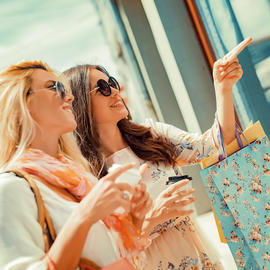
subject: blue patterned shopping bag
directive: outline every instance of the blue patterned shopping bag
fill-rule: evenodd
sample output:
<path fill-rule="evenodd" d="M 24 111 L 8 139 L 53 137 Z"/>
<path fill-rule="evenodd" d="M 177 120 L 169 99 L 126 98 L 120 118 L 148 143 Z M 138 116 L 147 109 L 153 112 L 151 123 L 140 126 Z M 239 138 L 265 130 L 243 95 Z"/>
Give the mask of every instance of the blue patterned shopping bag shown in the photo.
<path fill-rule="evenodd" d="M 237 136 L 240 149 L 227 158 L 221 132 L 220 130 L 219 143 L 219 149 L 226 158 L 201 171 L 201 175 L 209 197 L 218 219 L 227 242 L 237 265 L 239 269 L 270 269 L 270 244 L 269 240 L 270 232 L 270 195 L 269 191 L 270 185 L 270 149 L 269 140 L 266 136 L 257 139 L 244 148 L 238 132 Z"/>

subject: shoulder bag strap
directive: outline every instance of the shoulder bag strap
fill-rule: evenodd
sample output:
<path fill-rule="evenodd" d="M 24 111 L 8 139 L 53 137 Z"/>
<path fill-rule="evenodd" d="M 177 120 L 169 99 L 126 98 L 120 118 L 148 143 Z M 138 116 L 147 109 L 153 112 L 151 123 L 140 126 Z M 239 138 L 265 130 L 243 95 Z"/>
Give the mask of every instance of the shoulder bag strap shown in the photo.
<path fill-rule="evenodd" d="M 17 176 L 22 178 L 26 180 L 35 196 L 36 204 L 37 202 L 38 216 L 38 221 L 42 229 L 43 236 L 44 240 L 44 245 L 45 251 L 46 253 L 49 249 L 54 240 L 55 240 L 56 236 L 51 218 L 44 204 L 42 197 L 38 188 L 35 182 L 31 176 L 25 172 L 23 171 L 17 170 L 8 171 L 15 173 Z"/>
<path fill-rule="evenodd" d="M 52 244 L 56 238 L 56 236 L 52 221 L 50 216 L 45 206 L 41 195 L 39 189 L 36 184 L 32 177 L 30 175 L 23 171 L 17 170 L 8 171 L 8 172 L 12 172 L 16 174 L 17 176 L 22 178 L 26 180 L 28 183 L 35 196 L 38 212 L 38 221 L 42 229 L 42 230 L 44 241 L 45 252 L 47 252 Z M 93 270 L 102 269 L 97 264 L 89 259 L 83 258 L 81 258 L 79 264 L 80 270 Z"/>

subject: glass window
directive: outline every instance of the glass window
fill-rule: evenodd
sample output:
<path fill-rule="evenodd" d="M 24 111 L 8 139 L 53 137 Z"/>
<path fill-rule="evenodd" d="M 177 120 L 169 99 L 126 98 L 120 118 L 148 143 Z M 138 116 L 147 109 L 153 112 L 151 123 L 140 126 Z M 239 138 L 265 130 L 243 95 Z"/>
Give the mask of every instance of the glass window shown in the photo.
<path fill-rule="evenodd" d="M 270 4 L 269 0 L 259 0 L 255 1 L 251 0 L 195 0 L 209 39 L 217 58 L 223 57 L 225 54 L 245 38 L 250 36 L 254 39 L 250 46 L 239 55 L 239 59 L 244 71 L 244 75 L 234 90 L 234 96 L 237 112 L 241 123 L 245 126 L 252 120 L 261 120 L 266 131 L 269 135 L 270 129 L 270 118 L 265 116 L 269 114 L 270 104 L 270 12 Z"/>

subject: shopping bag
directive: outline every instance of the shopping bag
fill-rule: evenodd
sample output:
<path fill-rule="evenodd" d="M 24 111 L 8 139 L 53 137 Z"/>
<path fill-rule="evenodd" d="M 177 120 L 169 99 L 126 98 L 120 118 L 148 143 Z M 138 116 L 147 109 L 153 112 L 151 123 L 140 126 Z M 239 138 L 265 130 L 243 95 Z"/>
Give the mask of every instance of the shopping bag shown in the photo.
<path fill-rule="evenodd" d="M 266 136 L 266 135 L 261 125 L 260 121 L 255 122 L 253 125 L 252 121 L 249 125 L 243 132 L 244 133 L 240 135 L 240 137 L 244 147 L 245 146 L 247 145 L 247 141 L 250 143 L 255 141 L 258 138 L 262 138 Z M 201 161 L 201 165 L 202 169 L 207 168 L 216 163 L 219 162 L 219 152 L 215 152 L 214 154 L 206 158 Z M 236 137 L 230 144 L 225 146 L 225 150 L 228 157 L 229 156 L 239 150 L 241 148 L 240 147 Z M 243 139 L 245 138 L 242 136 L 244 135 L 247 140 Z M 238 126 L 236 130 L 239 130 Z"/>
<path fill-rule="evenodd" d="M 243 133 L 248 142 L 252 142 L 256 140 L 258 138 L 262 138 L 266 135 L 259 121 L 257 122 L 253 125 L 252 120 L 246 129 L 245 129 Z M 216 153 L 202 160 L 201 165 L 202 168 L 206 168 L 211 166 L 219 161 L 219 154 L 217 151 Z M 230 144 L 225 146 L 225 150 L 228 156 L 235 152 L 239 150 L 240 148 L 238 144 L 237 139 L 233 140 Z M 220 239 L 221 243 L 227 243 L 225 237 L 223 233 L 217 217 L 213 208 L 212 206 L 212 209 L 218 232 Z M 244 146 L 248 143 L 244 140 Z M 243 140 L 244 139 L 242 136 L 241 140 Z"/>
<path fill-rule="evenodd" d="M 221 242 L 223 243 L 227 243 L 224 235 L 220 224 L 217 217 L 213 207 L 211 204 L 211 206 L 214 217 L 218 232 L 220 239 Z"/>
<path fill-rule="evenodd" d="M 270 269 L 270 245 L 269 241 L 270 229 L 270 197 L 269 193 L 270 181 L 270 151 L 269 140 L 265 135 L 259 121 L 249 128 L 253 131 L 247 137 L 237 128 L 237 147 L 226 148 L 231 155 L 227 157 L 221 132 L 219 138 L 219 161 L 213 165 L 201 171 L 201 175 L 208 194 L 226 240 L 229 246 L 236 263 L 239 269 Z M 221 160 L 223 155 L 225 159 Z"/>

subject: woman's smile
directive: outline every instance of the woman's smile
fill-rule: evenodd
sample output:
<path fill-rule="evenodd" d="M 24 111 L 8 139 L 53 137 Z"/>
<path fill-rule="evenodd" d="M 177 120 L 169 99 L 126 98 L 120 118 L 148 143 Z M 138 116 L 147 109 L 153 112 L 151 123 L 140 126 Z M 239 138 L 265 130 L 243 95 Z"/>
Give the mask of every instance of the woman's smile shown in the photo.
<path fill-rule="evenodd" d="M 74 113 L 72 107 L 72 105 L 65 105 L 64 107 L 63 105 L 63 110 L 67 111 L 67 112 L 72 114 L 74 118 Z"/>
<path fill-rule="evenodd" d="M 115 101 L 112 105 L 109 106 L 112 108 L 122 108 L 124 105 L 122 101 L 123 100 L 119 100 Z"/>

